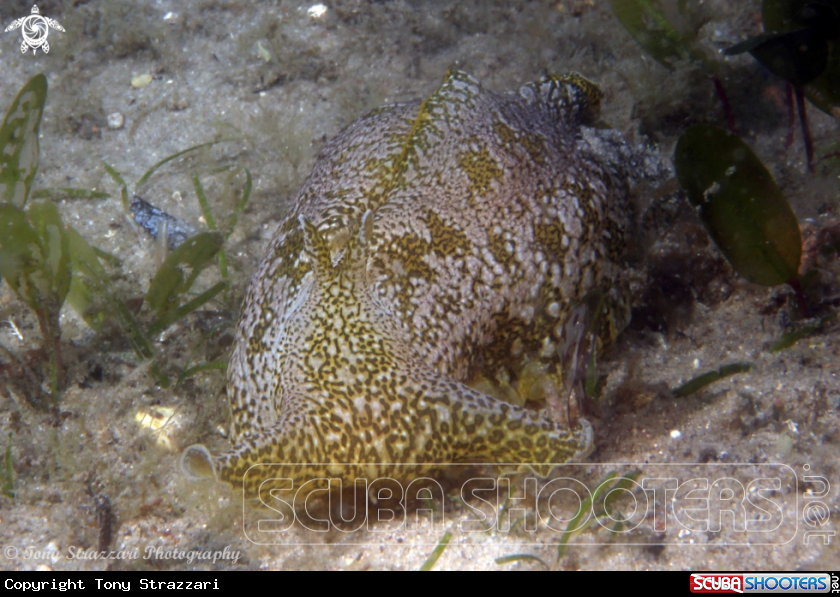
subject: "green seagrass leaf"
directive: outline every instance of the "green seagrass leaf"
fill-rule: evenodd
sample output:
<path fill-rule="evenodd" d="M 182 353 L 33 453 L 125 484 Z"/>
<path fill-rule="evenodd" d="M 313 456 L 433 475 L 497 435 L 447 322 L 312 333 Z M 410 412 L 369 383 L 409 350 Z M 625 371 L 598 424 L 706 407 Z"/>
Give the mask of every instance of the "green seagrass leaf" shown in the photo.
<path fill-rule="evenodd" d="M 678 141 L 675 153 L 675 166 L 680 183 L 712 238 L 738 273 L 752 282 L 770 286 L 786 283 L 797 278 L 800 263 L 802 244 L 798 222 L 786 199 L 760 160 L 739 137 L 723 129 L 708 125 L 695 125 L 687 130 Z"/>
<path fill-rule="evenodd" d="M 39 161 L 39 128 L 47 94 L 47 80 L 43 74 L 39 74 L 28 81 L 20 91 L 7 112 L 0 130 L 0 201 L 11 203 L 22 208 L 28 200 Z"/>

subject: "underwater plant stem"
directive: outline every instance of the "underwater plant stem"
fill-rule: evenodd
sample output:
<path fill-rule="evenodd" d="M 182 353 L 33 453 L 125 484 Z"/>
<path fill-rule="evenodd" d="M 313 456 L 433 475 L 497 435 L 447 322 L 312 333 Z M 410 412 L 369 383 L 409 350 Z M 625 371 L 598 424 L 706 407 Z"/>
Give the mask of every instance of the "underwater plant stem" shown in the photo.
<path fill-rule="evenodd" d="M 47 312 L 46 310 L 37 310 L 38 321 L 45 348 L 48 352 L 50 376 L 50 391 L 54 406 L 58 404 L 58 396 L 59 388 L 63 386 L 63 370 L 60 349 L 60 330 L 58 320 L 58 313 Z"/>
<path fill-rule="evenodd" d="M 788 81 L 786 84 L 786 95 L 788 115 L 788 132 L 786 142 L 786 149 L 789 149 L 792 145 L 794 141 L 795 128 L 795 124 L 794 91 L 793 85 Z"/>
<path fill-rule="evenodd" d="M 719 78 L 715 75 L 712 75 L 711 77 L 717 94 L 722 106 L 727 123 L 727 127 L 732 134 L 737 134 L 734 116 L 723 85 Z"/>
<path fill-rule="evenodd" d="M 430 571 L 434 566 L 450 542 L 452 535 L 451 531 L 446 531 L 441 539 L 433 551 L 421 567 L 419 571 Z"/>
<path fill-rule="evenodd" d="M 808 172 L 813 172 L 813 142 L 809 128 L 807 117 L 806 107 L 803 89 L 797 86 L 795 89 L 796 100 L 805 146 Z"/>
<path fill-rule="evenodd" d="M 228 272 L 226 260 L 226 256 L 224 250 L 220 250 L 217 256 L 221 275 L 223 280 L 227 280 L 229 275 Z"/>
<path fill-rule="evenodd" d="M 197 174 L 193 172 L 192 177 L 193 185 L 209 231 L 217 231 L 217 226 L 201 183 Z M 221 248 L 217 256 L 221 275 L 224 280 L 228 280 L 228 272 L 225 253 Z M 229 299 L 228 294 L 230 290 L 226 290 L 226 303 Z"/>
<path fill-rule="evenodd" d="M 793 278 L 786 283 L 794 290 L 800 315 L 803 319 L 807 319 L 809 316 L 809 311 L 806 299 L 800 284 L 799 278 Z"/>

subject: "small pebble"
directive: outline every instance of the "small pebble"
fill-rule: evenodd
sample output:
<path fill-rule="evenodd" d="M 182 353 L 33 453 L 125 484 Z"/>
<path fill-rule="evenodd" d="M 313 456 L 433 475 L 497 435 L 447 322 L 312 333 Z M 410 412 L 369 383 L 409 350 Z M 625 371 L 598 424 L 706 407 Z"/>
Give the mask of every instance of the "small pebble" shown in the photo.
<path fill-rule="evenodd" d="M 146 74 L 140 75 L 133 78 L 131 82 L 132 87 L 137 88 L 141 88 L 146 86 L 150 84 L 152 80 L 152 76 L 147 73 Z"/>
<path fill-rule="evenodd" d="M 190 106 L 190 102 L 189 99 L 179 96 L 173 96 L 168 99 L 167 104 L 167 108 L 171 111 L 180 111 L 184 110 Z"/>
<path fill-rule="evenodd" d="M 124 125 L 124 117 L 120 112 L 116 112 L 108 115 L 107 119 L 108 127 L 115 130 L 122 129 Z"/>
<path fill-rule="evenodd" d="M 670 437 L 673 439 L 679 439 L 681 436 L 682 435 L 680 431 L 678 430 L 672 430 L 670 433 Z"/>
<path fill-rule="evenodd" d="M 781 434 L 777 439 L 776 446 L 777 456 L 782 458 L 786 457 L 790 455 L 794 447 L 795 442 L 793 438 L 786 434 Z"/>

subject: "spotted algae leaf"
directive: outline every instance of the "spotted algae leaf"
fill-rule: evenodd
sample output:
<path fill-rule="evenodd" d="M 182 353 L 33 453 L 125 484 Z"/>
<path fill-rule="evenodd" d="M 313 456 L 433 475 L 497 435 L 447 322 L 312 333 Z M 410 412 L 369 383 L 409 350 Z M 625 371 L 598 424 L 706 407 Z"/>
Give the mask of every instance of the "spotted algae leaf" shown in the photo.
<path fill-rule="evenodd" d="M 49 283 L 42 279 L 44 272 L 44 248 L 38 235 L 26 216 L 26 212 L 10 203 L 0 204 L 0 274 L 26 305 L 33 309 L 40 300 L 39 290 Z"/>
<path fill-rule="evenodd" d="M 30 205 L 25 211 L 10 203 L 0 203 L 0 275 L 24 303 L 36 313 L 45 348 L 50 362 L 51 394 L 55 402 L 62 383 L 62 369 L 60 355 L 60 330 L 58 321 L 59 311 L 69 291 L 71 280 L 70 260 L 68 239 L 55 204 L 38 202 Z"/>
<path fill-rule="evenodd" d="M 28 218 L 42 242 L 43 251 L 44 267 L 51 284 L 50 290 L 54 293 L 58 305 L 62 304 L 68 292 L 71 277 L 69 247 L 63 224 L 57 208 L 53 203 L 45 202 L 37 202 L 32 204 L 27 208 Z"/>
<path fill-rule="evenodd" d="M 39 74 L 28 81 L 20 91 L 7 112 L 0 130 L 0 201 L 11 203 L 22 208 L 28 200 L 39 161 L 39 145 L 38 134 L 43 110 L 47 95 L 47 80 L 43 74 Z"/>

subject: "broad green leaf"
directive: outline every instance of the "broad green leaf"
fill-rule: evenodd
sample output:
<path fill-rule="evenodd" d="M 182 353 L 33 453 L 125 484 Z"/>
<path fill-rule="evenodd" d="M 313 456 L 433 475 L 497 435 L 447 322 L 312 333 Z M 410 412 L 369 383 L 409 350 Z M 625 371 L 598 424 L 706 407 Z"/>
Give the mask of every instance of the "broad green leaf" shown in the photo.
<path fill-rule="evenodd" d="M 69 246 L 56 206 L 51 203 L 38 203 L 30 205 L 26 213 L 9 203 L 0 204 L 0 272 L 23 301 L 36 313 L 46 352 L 49 358 L 50 385 L 53 402 L 57 401 L 63 377 L 60 355 L 60 332 L 58 320 L 59 311 L 66 297 L 71 281 Z"/>
<path fill-rule="evenodd" d="M 19 92 L 6 115 L 0 130 L 0 200 L 22 207 L 27 203 L 39 161 L 39 128 L 47 94 L 47 79 L 42 73 L 29 80 Z"/>
<path fill-rule="evenodd" d="M 107 318 L 107 311 L 106 306 L 97 300 L 98 295 L 92 286 L 80 276 L 74 273 L 66 299 L 66 303 L 83 318 L 83 319 L 90 327 L 98 332 L 102 330 L 102 325 Z"/>
<path fill-rule="evenodd" d="M 760 160 L 739 137 L 723 129 L 708 125 L 695 125 L 687 130 L 678 141 L 675 154 L 675 166 L 680 183 L 712 238 L 738 273 L 752 282 L 768 286 L 786 283 L 797 277 L 802 249 L 801 237 L 797 219 L 783 195 Z"/>
<path fill-rule="evenodd" d="M 808 27 L 817 29 L 830 42 L 827 63 L 819 76 L 808 83 L 804 88 L 807 98 L 822 111 L 831 114 L 832 108 L 840 106 L 840 43 L 837 43 L 837 28 L 840 24 L 840 7 L 840 0 L 821 0 L 817 3 L 812 0 L 764 0 L 762 7 L 762 20 L 766 33 L 787 33 Z M 809 5 L 828 11 L 828 17 L 821 15 L 808 19 L 808 12 L 803 10 Z"/>
<path fill-rule="evenodd" d="M 162 318 L 166 313 L 178 307 L 180 303 L 180 296 L 188 291 L 201 271 L 216 255 L 223 245 L 224 236 L 217 232 L 204 232 L 190 238 L 169 254 L 157 271 L 151 282 L 146 298 L 150 307 L 156 314 L 158 318 Z"/>
<path fill-rule="evenodd" d="M 808 27 L 816 28 L 826 37 L 836 39 L 839 33 L 837 17 L 840 13 L 840 0 L 764 0 L 762 4 L 762 22 L 766 33 L 784 33 Z"/>
<path fill-rule="evenodd" d="M 66 232 L 68 237 L 72 266 L 75 272 L 94 278 L 98 285 L 107 277 L 106 272 L 98 258 L 97 250 L 89 245 L 82 235 L 72 227 L 68 227 Z"/>
<path fill-rule="evenodd" d="M 823 73 L 828 65 L 829 55 L 829 43 L 809 29 L 803 29 L 775 36 L 763 42 L 750 50 L 751 54 L 770 71 L 796 86 L 801 87 L 813 81 Z"/>
<path fill-rule="evenodd" d="M 39 236 L 27 220 L 25 212 L 12 204 L 0 204 L 0 274 L 21 299 L 32 309 L 36 309 L 45 289 L 49 287 L 49 281 L 43 277 L 43 248 Z"/>

